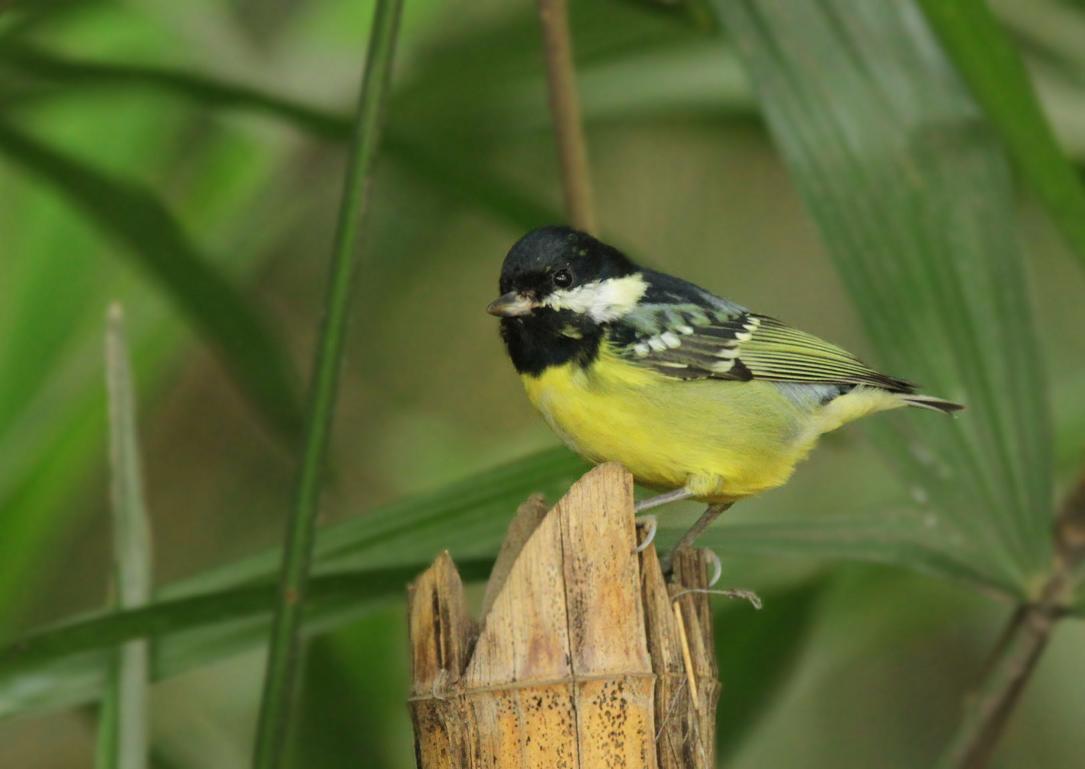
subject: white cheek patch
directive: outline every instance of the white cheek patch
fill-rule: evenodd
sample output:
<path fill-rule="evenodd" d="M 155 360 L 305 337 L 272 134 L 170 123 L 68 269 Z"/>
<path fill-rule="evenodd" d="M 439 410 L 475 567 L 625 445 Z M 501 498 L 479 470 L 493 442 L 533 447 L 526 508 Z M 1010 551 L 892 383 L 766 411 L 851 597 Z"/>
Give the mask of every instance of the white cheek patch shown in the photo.
<path fill-rule="evenodd" d="M 556 310 L 569 310 L 577 313 L 589 315 L 595 322 L 608 322 L 620 318 L 635 308 L 647 289 L 647 285 L 640 273 L 628 276 L 591 282 L 572 289 L 555 291 L 544 299 L 542 304 Z"/>

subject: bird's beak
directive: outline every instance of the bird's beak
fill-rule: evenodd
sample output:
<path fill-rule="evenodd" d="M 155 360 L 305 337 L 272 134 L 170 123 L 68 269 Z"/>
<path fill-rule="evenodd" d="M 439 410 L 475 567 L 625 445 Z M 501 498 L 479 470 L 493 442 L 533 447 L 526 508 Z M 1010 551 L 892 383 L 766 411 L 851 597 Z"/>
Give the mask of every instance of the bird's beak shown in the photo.
<path fill-rule="evenodd" d="M 537 304 L 532 300 L 515 291 L 511 291 L 504 294 L 489 304 L 486 312 L 499 317 L 515 317 L 530 314 Z"/>

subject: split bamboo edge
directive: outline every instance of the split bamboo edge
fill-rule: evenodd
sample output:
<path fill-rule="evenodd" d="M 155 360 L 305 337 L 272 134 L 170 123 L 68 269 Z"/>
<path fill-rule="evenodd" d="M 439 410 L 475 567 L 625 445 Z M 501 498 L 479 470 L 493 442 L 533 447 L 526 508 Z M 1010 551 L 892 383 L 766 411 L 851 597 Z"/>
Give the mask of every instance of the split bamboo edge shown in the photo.
<path fill-rule="evenodd" d="M 637 554 L 632 478 L 619 464 L 605 464 L 588 473 L 550 510 L 539 496 L 521 505 L 498 556 L 485 593 L 480 622 L 470 617 L 460 576 L 446 551 L 409 588 L 409 625 L 412 667 L 411 709 L 419 769 L 707 769 L 715 766 L 715 713 L 720 691 L 707 594 L 695 592 L 706 587 L 707 561 L 702 551 L 685 550 L 675 555 L 671 582 L 665 581 L 654 545 Z"/>

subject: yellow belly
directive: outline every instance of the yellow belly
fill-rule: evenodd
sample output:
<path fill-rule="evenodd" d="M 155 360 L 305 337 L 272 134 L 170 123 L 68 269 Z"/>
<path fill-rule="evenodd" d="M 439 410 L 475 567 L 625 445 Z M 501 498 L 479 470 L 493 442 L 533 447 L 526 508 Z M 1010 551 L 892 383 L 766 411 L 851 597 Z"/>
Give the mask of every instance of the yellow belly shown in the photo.
<path fill-rule="evenodd" d="M 666 489 L 686 487 L 702 500 L 719 501 L 736 499 L 782 485 L 819 436 L 815 417 L 792 403 L 772 383 L 711 380 L 680 381 L 628 363 L 605 353 L 586 370 L 572 363 L 549 368 L 537 377 L 525 375 L 523 381 L 529 398 L 570 447 L 593 462 L 619 461 L 643 484 Z"/>

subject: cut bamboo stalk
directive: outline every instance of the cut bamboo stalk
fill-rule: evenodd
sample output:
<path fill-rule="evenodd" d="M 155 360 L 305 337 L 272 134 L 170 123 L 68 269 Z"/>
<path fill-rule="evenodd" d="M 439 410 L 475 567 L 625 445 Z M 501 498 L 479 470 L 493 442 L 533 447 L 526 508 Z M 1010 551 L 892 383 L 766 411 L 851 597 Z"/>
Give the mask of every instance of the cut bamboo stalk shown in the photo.
<path fill-rule="evenodd" d="M 446 552 L 409 587 L 409 621 L 412 667 L 411 712 L 415 730 L 417 762 L 420 769 L 612 769 L 708 769 L 714 765 L 714 720 L 719 691 L 707 594 L 687 591 L 706 588 L 706 563 L 699 551 L 684 551 L 675 559 L 675 581 L 666 584 L 654 546 L 636 555 L 632 478 L 621 466 L 608 463 L 586 474 L 549 512 L 538 497 L 525 502 L 514 519 L 487 588 L 480 626 L 470 618 L 459 575 Z"/>

